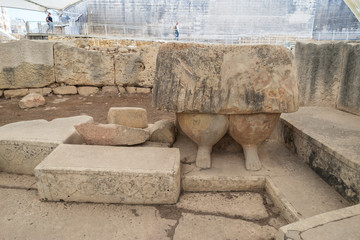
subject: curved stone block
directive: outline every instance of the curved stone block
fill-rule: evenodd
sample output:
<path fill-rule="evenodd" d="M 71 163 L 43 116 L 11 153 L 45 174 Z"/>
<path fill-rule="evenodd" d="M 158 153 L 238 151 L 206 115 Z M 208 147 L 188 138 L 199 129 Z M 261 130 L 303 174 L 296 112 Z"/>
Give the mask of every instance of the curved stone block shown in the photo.
<path fill-rule="evenodd" d="M 229 114 L 268 113 L 295 112 L 298 108 L 298 95 L 297 80 L 293 65 L 293 56 L 291 51 L 282 46 L 270 45 L 245 46 L 233 45 L 214 45 L 174 43 L 162 44 L 159 49 L 153 93 L 153 104 L 157 109 L 178 112 Z"/>

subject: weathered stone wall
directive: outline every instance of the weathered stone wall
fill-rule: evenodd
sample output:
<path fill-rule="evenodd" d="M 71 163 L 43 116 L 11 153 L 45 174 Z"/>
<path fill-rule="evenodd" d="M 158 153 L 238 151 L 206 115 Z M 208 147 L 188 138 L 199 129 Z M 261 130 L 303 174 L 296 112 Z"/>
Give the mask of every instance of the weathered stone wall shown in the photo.
<path fill-rule="evenodd" d="M 23 41 L 17 41 L 0 44 L 0 89 L 15 89 L 31 87 L 43 87 L 51 84 L 55 82 L 54 74 L 53 42 L 37 41 L 31 41 L 25 40 Z"/>
<path fill-rule="evenodd" d="M 81 94 L 80 88 L 87 86 L 93 87 L 92 92 L 114 93 L 150 93 L 155 80 L 156 60 L 161 43 L 105 40 L 89 39 L 91 40 L 77 39 L 78 40 L 56 42 L 52 41 L 32 41 L 26 40 L 4 43 L 0 43 L 0 97 L 20 97 L 32 92 L 36 92 L 45 95 L 53 93 L 58 94 Z M 299 79 L 299 102 L 301 106 L 329 106 L 355 114 L 360 115 L 360 71 L 358 67 L 360 63 L 360 43 L 333 41 L 331 42 L 298 42 L 295 49 L 295 61 Z"/>
<path fill-rule="evenodd" d="M 321 106 L 332 107 L 359 115 L 360 115 L 360 72 L 359 68 L 360 60 L 360 44 L 348 42 L 330 41 L 332 42 L 298 42 L 295 49 L 296 63 L 299 79 L 299 97 L 301 106 Z"/>
<path fill-rule="evenodd" d="M 337 100 L 337 108 L 355 114 L 360 115 L 360 67 L 359 69 L 360 63 L 360 44 L 347 44 L 346 55 L 344 61 L 344 68 L 340 86 L 339 91 L 339 96 Z"/>
<path fill-rule="evenodd" d="M 84 95 L 95 94 L 100 91 L 107 94 L 126 93 L 150 93 L 154 81 L 157 53 L 160 43 L 152 43 L 146 42 L 140 43 L 120 41 L 117 45 L 114 41 L 103 43 L 102 41 L 101 47 L 95 46 L 96 40 L 79 40 L 55 42 L 53 41 L 30 41 L 26 40 L 0 44 L 0 97 L 20 97 L 32 92 L 38 92 L 44 95 L 52 93 L 57 94 L 77 94 Z M 91 92 L 87 91 L 83 94 L 84 87 L 91 87 Z"/>

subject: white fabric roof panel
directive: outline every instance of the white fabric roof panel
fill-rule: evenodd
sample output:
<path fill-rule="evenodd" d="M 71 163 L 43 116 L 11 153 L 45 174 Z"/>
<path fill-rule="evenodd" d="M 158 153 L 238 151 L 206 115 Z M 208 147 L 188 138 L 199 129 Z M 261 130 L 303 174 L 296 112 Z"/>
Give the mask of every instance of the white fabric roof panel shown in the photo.
<path fill-rule="evenodd" d="M 15 8 L 31 10 L 38 11 L 45 11 L 48 9 L 64 10 L 66 8 L 76 3 L 82 1 L 80 0 L 60 0 L 62 1 L 56 0 L 0 0 L 0 7 L 4 7 Z"/>

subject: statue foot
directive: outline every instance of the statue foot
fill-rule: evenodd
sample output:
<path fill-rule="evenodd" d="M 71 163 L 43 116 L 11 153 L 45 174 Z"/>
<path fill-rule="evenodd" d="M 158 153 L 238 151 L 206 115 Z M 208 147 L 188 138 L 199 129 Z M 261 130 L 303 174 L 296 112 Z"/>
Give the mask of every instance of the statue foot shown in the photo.
<path fill-rule="evenodd" d="M 257 146 L 255 145 L 242 145 L 244 151 L 245 159 L 245 166 L 247 170 L 257 171 L 261 169 L 262 167 L 262 165 L 258 156 L 257 150 Z"/>
<path fill-rule="evenodd" d="M 197 167 L 206 169 L 207 168 L 211 168 L 211 156 L 212 146 L 198 146 L 198 150 L 196 160 L 196 165 Z"/>

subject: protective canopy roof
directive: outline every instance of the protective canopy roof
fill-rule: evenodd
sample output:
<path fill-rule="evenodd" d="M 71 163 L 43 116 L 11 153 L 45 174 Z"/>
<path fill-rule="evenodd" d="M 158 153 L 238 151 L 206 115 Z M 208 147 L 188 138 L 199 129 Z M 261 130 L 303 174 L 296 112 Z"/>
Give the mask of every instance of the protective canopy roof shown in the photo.
<path fill-rule="evenodd" d="M 68 7 L 78 2 L 79 2 L 83 0 L 60 0 L 62 1 L 56 0 L 0 0 L 0 7 L 5 7 L 23 9 L 29 10 L 40 11 L 44 12 L 48 9 L 53 9 L 62 11 Z"/>
<path fill-rule="evenodd" d="M 344 0 L 345 2 L 349 7 L 352 11 L 359 21 L 360 21 L 360 1 L 358 0 Z"/>

